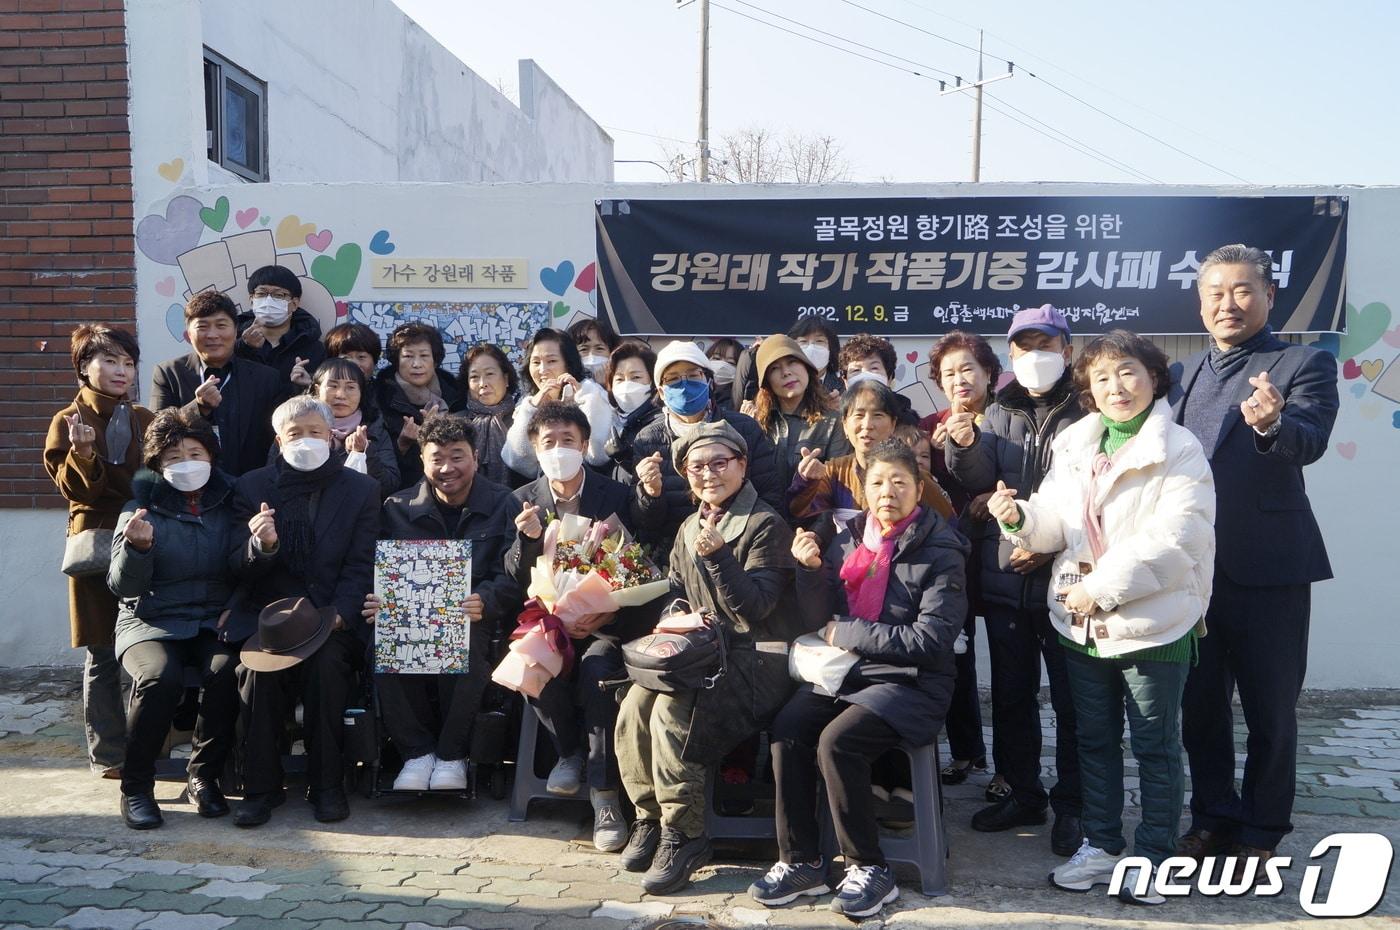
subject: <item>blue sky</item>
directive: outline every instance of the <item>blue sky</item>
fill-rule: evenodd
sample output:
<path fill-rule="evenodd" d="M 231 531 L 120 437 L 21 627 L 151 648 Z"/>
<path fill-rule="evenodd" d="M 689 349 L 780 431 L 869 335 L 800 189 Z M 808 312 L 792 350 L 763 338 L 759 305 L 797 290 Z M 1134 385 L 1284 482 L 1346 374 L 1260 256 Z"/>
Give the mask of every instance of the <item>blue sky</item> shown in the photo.
<path fill-rule="evenodd" d="M 836 137 L 857 181 L 955 181 L 969 179 L 971 94 L 939 97 L 937 81 L 907 73 L 935 68 L 969 77 L 976 72 L 976 53 L 952 43 L 976 46 L 978 26 L 985 29 L 989 76 L 1014 61 L 1019 76 L 990 86 L 988 103 L 1009 113 L 984 112 L 983 181 L 1055 180 L 1131 182 L 1150 178 L 1167 183 L 1400 184 L 1400 55 L 1400 5 L 1386 0 L 1307 2 L 1053 3 L 1005 0 L 953 4 L 936 0 L 712 0 L 710 138 L 750 125 Z M 679 149 L 697 136 L 699 3 L 678 8 L 674 0 L 394 0 L 481 77 L 515 86 L 517 58 L 533 58 L 616 139 L 616 159 L 664 159 L 663 146 Z M 754 18 L 886 61 L 904 71 L 882 66 L 763 25 Z M 654 166 L 621 164 L 618 180 L 663 180 Z M 1092 156 L 1011 121 L 1040 119 L 1042 131 L 1073 139 Z M 795 25 L 794 21 L 869 47 L 859 48 Z"/>

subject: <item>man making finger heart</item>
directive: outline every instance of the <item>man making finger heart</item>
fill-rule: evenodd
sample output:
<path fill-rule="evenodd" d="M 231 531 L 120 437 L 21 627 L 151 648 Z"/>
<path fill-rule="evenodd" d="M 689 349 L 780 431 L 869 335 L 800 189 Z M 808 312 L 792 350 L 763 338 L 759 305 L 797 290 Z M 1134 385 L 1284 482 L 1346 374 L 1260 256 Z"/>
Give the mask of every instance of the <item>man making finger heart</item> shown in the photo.
<path fill-rule="evenodd" d="M 1210 347 L 1175 367 L 1171 400 L 1176 419 L 1199 439 L 1210 460 L 1217 492 L 1215 581 L 1197 666 L 1189 673 L 1183 699 L 1183 739 L 1192 773 L 1191 830 L 1181 839 L 1178 854 L 1200 857 L 1226 853 L 1267 858 L 1292 827 L 1297 731 L 1295 710 L 1306 667 L 1311 583 L 1333 577 L 1321 534 L 1305 493 L 1302 469 L 1324 453 L 1338 409 L 1336 360 L 1326 352 L 1281 341 L 1267 324 L 1276 292 L 1269 255 L 1258 248 L 1232 244 L 1213 251 L 1201 264 L 1197 281 L 1202 320 L 1211 337 Z M 1242 784 L 1237 790 L 1231 700 L 1236 685 L 1250 731 Z"/>

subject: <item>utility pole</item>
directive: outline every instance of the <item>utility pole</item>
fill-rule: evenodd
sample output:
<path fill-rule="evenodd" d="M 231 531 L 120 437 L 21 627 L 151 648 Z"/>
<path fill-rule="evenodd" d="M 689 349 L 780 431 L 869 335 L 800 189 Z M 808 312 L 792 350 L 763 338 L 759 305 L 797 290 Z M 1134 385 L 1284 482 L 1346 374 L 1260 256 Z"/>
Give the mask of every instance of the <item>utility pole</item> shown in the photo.
<path fill-rule="evenodd" d="M 1009 61 L 1007 73 L 983 80 L 983 32 L 979 28 L 978 65 L 976 82 L 963 85 L 961 77 L 957 78 L 954 88 L 948 89 L 945 81 L 940 81 L 940 96 L 974 89 L 974 109 L 972 129 L 972 157 L 971 180 L 975 182 L 980 180 L 983 92 L 984 85 L 1014 76 L 1014 63 Z"/>
<path fill-rule="evenodd" d="M 973 125 L 972 150 L 972 181 L 976 182 L 980 180 L 981 137 L 983 92 L 983 30 L 979 29 L 978 64 Z"/>
<path fill-rule="evenodd" d="M 708 43 L 710 0 L 700 0 L 700 82 L 698 144 L 698 180 L 706 183 L 709 179 L 708 104 L 709 47 Z"/>

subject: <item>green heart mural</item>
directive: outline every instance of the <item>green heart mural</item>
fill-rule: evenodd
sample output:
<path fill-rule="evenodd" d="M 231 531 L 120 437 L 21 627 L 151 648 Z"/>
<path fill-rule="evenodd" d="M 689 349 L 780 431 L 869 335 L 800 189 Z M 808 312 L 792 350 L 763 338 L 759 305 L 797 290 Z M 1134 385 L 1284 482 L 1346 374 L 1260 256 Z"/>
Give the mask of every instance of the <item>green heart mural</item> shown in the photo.
<path fill-rule="evenodd" d="M 228 220 L 230 211 L 230 204 L 227 197 L 220 196 L 213 207 L 204 207 L 200 209 L 199 214 L 200 218 L 205 225 L 216 232 L 222 232 Z"/>
<path fill-rule="evenodd" d="M 348 295 L 354 284 L 361 266 L 362 254 L 360 246 L 354 243 L 347 243 L 338 248 L 334 257 L 323 255 L 316 257 L 311 264 L 311 276 L 326 287 L 333 296 L 340 297 Z"/>
<path fill-rule="evenodd" d="M 567 315 L 571 309 L 570 305 L 561 301 L 554 301 L 552 308 L 552 315 L 554 319 L 558 319 Z"/>
<path fill-rule="evenodd" d="M 1343 361 L 1354 358 L 1364 352 L 1377 342 L 1388 329 L 1391 321 L 1391 312 L 1387 304 L 1372 301 L 1358 310 L 1351 305 L 1347 305 L 1347 324 L 1348 332 L 1340 337 L 1338 358 Z"/>

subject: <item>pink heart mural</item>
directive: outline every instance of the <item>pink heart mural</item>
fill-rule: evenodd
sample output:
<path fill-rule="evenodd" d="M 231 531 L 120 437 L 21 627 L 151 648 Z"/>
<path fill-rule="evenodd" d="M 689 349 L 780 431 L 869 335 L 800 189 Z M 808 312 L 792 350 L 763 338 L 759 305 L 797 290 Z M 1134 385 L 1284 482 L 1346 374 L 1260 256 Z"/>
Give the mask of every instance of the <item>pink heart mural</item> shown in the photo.
<path fill-rule="evenodd" d="M 591 292 L 595 289 L 596 283 L 596 263 L 589 263 L 579 274 L 573 285 L 582 292 Z"/>
<path fill-rule="evenodd" d="M 172 277 L 168 277 L 156 283 L 155 288 L 156 292 L 164 297 L 173 297 L 176 287 L 176 280 Z"/>
<path fill-rule="evenodd" d="M 1336 446 L 1337 451 L 1344 459 L 1351 460 L 1354 458 L 1357 452 L 1357 444 L 1354 442 L 1339 442 Z"/>
<path fill-rule="evenodd" d="M 306 244 L 314 250 L 318 252 L 324 252 L 332 242 L 333 235 L 331 231 L 326 228 L 317 233 L 309 234 L 305 237 Z"/>
<path fill-rule="evenodd" d="M 251 207 L 246 209 L 236 211 L 235 217 L 237 225 L 242 229 L 246 229 L 250 225 L 260 216 L 260 209 L 256 207 Z"/>

